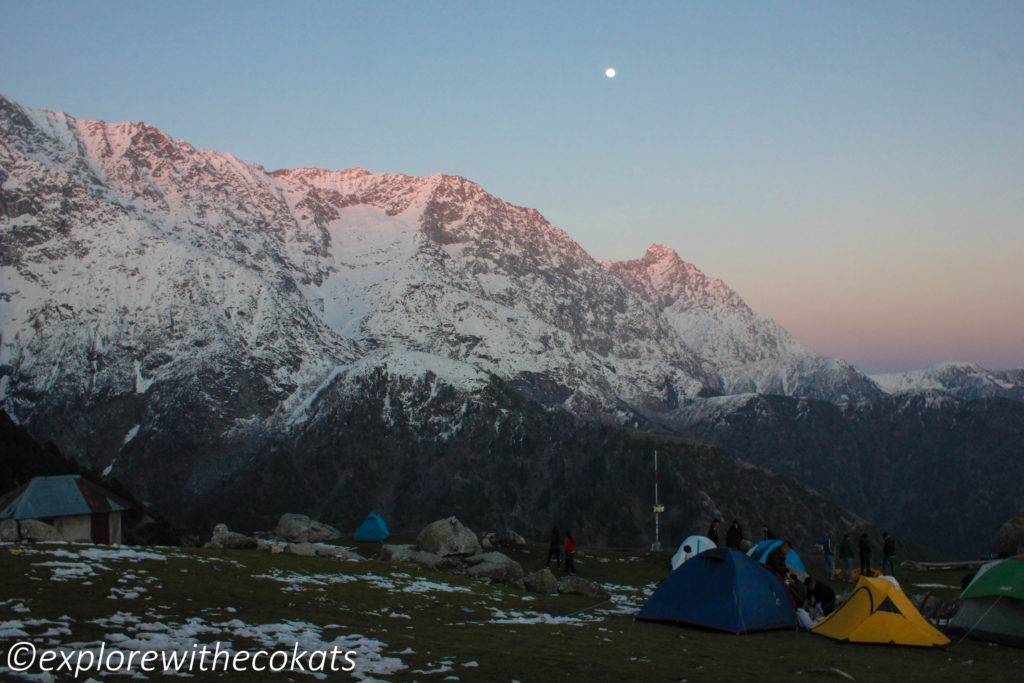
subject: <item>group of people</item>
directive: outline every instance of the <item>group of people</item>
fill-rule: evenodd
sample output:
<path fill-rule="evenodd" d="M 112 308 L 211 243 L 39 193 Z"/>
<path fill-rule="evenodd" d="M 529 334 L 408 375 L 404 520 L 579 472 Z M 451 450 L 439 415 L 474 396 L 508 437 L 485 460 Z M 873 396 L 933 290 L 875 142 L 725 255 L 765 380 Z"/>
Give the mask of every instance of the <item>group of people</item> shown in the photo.
<path fill-rule="evenodd" d="M 725 546 L 731 548 L 742 551 L 743 530 L 737 519 L 734 519 L 726 531 L 725 538 Z M 711 523 L 706 535 L 717 546 L 721 546 L 721 542 L 719 532 L 720 524 L 720 520 L 714 519 Z M 761 528 L 765 539 L 773 538 L 775 537 L 766 525 Z"/>
<path fill-rule="evenodd" d="M 546 564 L 549 568 L 552 559 L 554 559 L 556 570 L 561 567 L 560 554 L 563 549 L 565 558 L 564 563 L 565 573 L 573 575 L 576 573 L 574 560 L 576 552 L 576 544 L 570 532 L 566 530 L 564 542 L 557 527 L 553 525 L 549 545 L 549 551 Z"/>
<path fill-rule="evenodd" d="M 833 612 L 836 607 L 836 594 L 827 581 L 808 576 L 801 581 L 787 566 L 786 557 L 793 547 L 790 541 L 783 541 L 771 551 L 765 559 L 766 566 L 778 575 L 788 587 L 797 607 L 798 617 L 802 625 L 808 628 L 819 619 Z M 825 575 L 827 579 L 837 578 L 847 581 L 853 581 L 854 542 L 849 533 L 844 534 L 836 551 L 831 533 L 827 533 L 822 544 L 825 563 Z M 896 542 L 894 537 L 886 531 L 881 534 L 882 574 L 895 575 Z M 856 545 L 860 560 L 860 575 L 871 576 L 872 543 L 866 531 L 857 538 Z M 725 534 L 725 546 L 742 551 L 743 532 L 738 520 L 733 520 Z M 706 536 L 717 545 L 720 545 L 720 520 L 714 519 L 709 526 Z M 767 525 L 762 525 L 762 536 L 765 541 L 777 538 Z M 837 556 L 842 564 L 841 571 L 837 573 L 835 560 Z"/>
<path fill-rule="evenodd" d="M 853 581 L 853 569 L 854 549 L 850 534 L 844 534 L 838 547 L 838 556 L 842 564 L 841 578 L 846 581 Z M 895 565 L 896 545 L 895 538 L 886 531 L 882 531 L 882 574 L 895 576 Z M 865 576 L 870 576 L 872 572 L 871 565 L 872 545 L 867 532 L 861 534 L 857 540 L 857 546 L 860 563 L 860 575 Z M 836 553 L 833 547 L 832 535 L 828 532 L 822 544 L 827 576 L 838 576 L 835 570 L 835 561 Z"/>
<path fill-rule="evenodd" d="M 737 519 L 734 519 L 726 531 L 725 540 L 725 546 L 731 548 L 742 550 L 743 530 Z M 712 541 L 718 546 L 722 545 L 721 544 L 719 533 L 720 523 L 720 519 L 713 519 L 705 536 Z M 763 540 L 771 540 L 777 538 L 767 525 L 762 525 L 762 536 Z"/>
<path fill-rule="evenodd" d="M 796 607 L 798 620 L 801 626 L 809 629 L 819 620 L 832 613 L 836 608 L 836 593 L 827 582 L 808 575 L 802 579 L 791 571 L 787 563 L 787 556 L 792 549 L 792 543 L 786 539 L 774 548 L 765 559 L 765 565 L 781 579 L 788 589 Z"/>

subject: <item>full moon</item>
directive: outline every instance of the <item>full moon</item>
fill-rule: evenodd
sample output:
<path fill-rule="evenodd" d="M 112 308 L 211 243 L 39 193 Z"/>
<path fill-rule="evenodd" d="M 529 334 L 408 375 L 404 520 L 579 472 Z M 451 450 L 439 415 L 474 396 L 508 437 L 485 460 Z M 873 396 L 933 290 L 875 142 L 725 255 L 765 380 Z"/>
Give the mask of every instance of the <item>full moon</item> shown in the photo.
<path fill-rule="evenodd" d="M 616 76 L 616 71 L 614 68 L 610 67 L 606 69 L 605 74 L 608 78 L 612 78 Z"/>

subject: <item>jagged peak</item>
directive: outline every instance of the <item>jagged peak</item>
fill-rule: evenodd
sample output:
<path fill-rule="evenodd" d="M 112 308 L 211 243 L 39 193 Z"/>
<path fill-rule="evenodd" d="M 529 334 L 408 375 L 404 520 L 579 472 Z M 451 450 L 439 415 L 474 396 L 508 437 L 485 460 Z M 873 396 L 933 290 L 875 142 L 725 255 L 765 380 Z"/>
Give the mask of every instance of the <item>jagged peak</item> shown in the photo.
<path fill-rule="evenodd" d="M 975 373 L 985 373 L 989 371 L 976 363 L 965 361 L 947 361 L 935 365 L 925 369 L 924 372 L 932 373 L 953 372 L 957 371 Z"/>
<path fill-rule="evenodd" d="M 655 243 L 650 246 L 646 252 L 643 260 L 648 261 L 677 260 L 682 261 L 675 250 L 667 245 Z"/>
<path fill-rule="evenodd" d="M 662 300 L 667 306 L 667 301 L 690 297 L 698 293 L 724 301 L 732 301 L 740 305 L 745 305 L 736 293 L 721 280 L 707 275 L 696 266 L 683 260 L 673 248 L 663 244 L 655 244 L 649 247 L 642 259 L 613 262 L 600 262 L 620 277 L 634 281 L 633 289 L 642 284 L 644 298 Z"/>

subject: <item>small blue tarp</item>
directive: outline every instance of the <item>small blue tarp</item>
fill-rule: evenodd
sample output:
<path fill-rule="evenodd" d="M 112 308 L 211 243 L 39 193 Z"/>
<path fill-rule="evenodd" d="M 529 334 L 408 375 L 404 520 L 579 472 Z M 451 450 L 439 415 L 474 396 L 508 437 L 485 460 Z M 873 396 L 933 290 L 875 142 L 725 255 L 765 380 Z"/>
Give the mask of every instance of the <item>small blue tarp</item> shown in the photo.
<path fill-rule="evenodd" d="M 382 517 L 375 512 L 371 512 L 355 533 L 355 541 L 372 541 L 379 542 L 388 538 L 389 534 L 388 528 Z"/>

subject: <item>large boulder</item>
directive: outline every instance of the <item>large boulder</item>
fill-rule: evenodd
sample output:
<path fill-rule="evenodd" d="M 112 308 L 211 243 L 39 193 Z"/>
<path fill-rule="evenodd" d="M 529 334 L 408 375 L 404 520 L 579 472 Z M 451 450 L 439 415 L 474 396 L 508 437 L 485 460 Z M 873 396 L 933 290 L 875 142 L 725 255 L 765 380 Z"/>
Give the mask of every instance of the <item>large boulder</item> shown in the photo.
<path fill-rule="evenodd" d="M 527 590 L 534 593 L 553 594 L 558 592 L 558 580 L 549 568 L 543 568 L 524 577 L 524 585 Z"/>
<path fill-rule="evenodd" d="M 65 540 L 62 534 L 53 526 L 37 520 L 29 519 L 19 521 L 19 531 L 22 540 L 31 541 L 54 541 Z"/>
<path fill-rule="evenodd" d="M 453 516 L 449 518 L 435 521 L 424 528 L 417 537 L 416 544 L 421 550 L 439 555 L 443 557 L 455 555 L 475 555 L 482 552 L 482 548 L 474 533 Z"/>
<path fill-rule="evenodd" d="M 502 553 L 494 551 L 470 556 L 465 559 L 470 566 L 467 573 L 474 578 L 485 578 L 497 582 L 520 585 L 524 576 L 524 570 L 520 564 Z"/>
<path fill-rule="evenodd" d="M 306 515 L 294 513 L 286 513 L 281 516 L 275 530 L 275 534 L 282 539 L 294 543 L 310 542 L 314 543 L 335 540 L 342 537 L 341 532 L 333 527 L 318 521 L 313 520 Z"/>
<path fill-rule="evenodd" d="M 0 521 L 0 542 L 17 542 L 19 538 L 18 522 L 13 519 L 4 519 Z"/>
<path fill-rule="evenodd" d="M 315 550 L 313 544 L 306 542 L 302 542 L 298 543 L 289 543 L 285 545 L 284 553 L 307 557 L 311 557 L 315 555 Z"/>
<path fill-rule="evenodd" d="M 432 569 L 437 569 L 441 563 L 443 558 L 436 554 L 417 549 L 410 544 L 403 544 L 399 545 L 391 544 L 385 544 L 381 546 L 380 556 L 382 560 L 391 561 L 411 562 Z"/>
<path fill-rule="evenodd" d="M 410 544 L 393 545 L 388 543 L 381 546 L 380 559 L 387 561 L 401 561 L 414 563 L 424 567 L 441 571 L 462 571 L 466 569 L 467 565 L 463 557 L 459 556 L 453 556 L 445 557 L 418 549 Z"/>
<path fill-rule="evenodd" d="M 1005 554 L 1010 556 L 1022 553 L 1024 553 L 1024 517 L 1015 517 L 1004 523 L 997 532 L 992 542 L 992 550 L 997 556 Z"/>
<path fill-rule="evenodd" d="M 610 594 L 600 584 L 578 576 L 562 576 L 557 583 L 557 589 L 559 593 L 568 594 L 579 594 L 596 599 L 606 600 L 610 599 Z"/>
<path fill-rule="evenodd" d="M 311 544 L 315 555 L 319 557 L 332 557 L 347 560 L 360 560 L 364 559 L 361 555 L 344 547 L 320 543 Z"/>
<path fill-rule="evenodd" d="M 230 531 L 225 523 L 219 523 L 214 527 L 210 543 L 206 547 L 222 549 L 254 549 L 258 547 L 258 543 L 256 539 L 239 533 Z"/>
<path fill-rule="evenodd" d="M 507 530 L 502 532 L 488 532 L 482 534 L 480 540 L 482 548 L 486 550 L 493 548 L 513 548 L 525 546 L 526 542 L 522 536 L 511 530 Z"/>
<path fill-rule="evenodd" d="M 279 554 L 285 551 L 287 544 L 272 541 L 262 538 L 257 538 L 257 547 L 260 551 L 273 554 Z"/>

